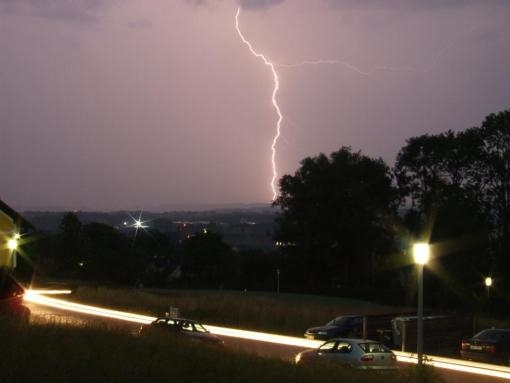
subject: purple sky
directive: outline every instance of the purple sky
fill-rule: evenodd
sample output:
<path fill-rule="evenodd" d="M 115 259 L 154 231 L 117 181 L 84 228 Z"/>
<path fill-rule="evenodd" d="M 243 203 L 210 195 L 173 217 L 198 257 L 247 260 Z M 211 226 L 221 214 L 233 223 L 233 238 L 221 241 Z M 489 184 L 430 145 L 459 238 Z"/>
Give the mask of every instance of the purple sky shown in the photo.
<path fill-rule="evenodd" d="M 0 197 L 17 209 L 38 208 L 117 210 L 122 209 L 152 209 L 203 204 L 271 202 L 271 147 L 277 116 L 270 100 L 274 81 L 269 67 L 253 56 L 237 34 L 234 23 L 237 7 L 241 5 L 240 28 L 257 52 L 264 53 L 276 66 L 281 85 L 277 98 L 284 117 L 276 156 L 278 176 L 294 172 L 304 157 L 335 151 L 345 145 L 393 165 L 398 150 L 413 136 L 478 126 L 487 114 L 510 108 L 510 1 L 504 0 L 149 0 L 0 0 Z M 289 64 L 329 59 L 329 63 L 285 66 Z M 344 63 L 348 63 L 371 75 L 363 75 Z"/>

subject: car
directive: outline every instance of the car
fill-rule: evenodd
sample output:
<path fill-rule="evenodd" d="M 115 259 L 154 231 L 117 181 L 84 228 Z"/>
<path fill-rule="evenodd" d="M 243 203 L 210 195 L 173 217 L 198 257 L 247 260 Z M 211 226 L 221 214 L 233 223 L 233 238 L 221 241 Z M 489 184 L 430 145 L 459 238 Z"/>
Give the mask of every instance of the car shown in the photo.
<path fill-rule="evenodd" d="M 353 338 L 362 336 L 363 330 L 363 316 L 359 315 L 343 315 L 335 318 L 323 326 L 318 327 L 314 327 L 307 329 L 304 335 L 306 339 L 319 340 L 326 340 L 337 337 L 353 337 Z"/>
<path fill-rule="evenodd" d="M 295 364 L 329 364 L 346 366 L 358 369 L 369 370 L 385 370 L 390 371 L 398 369 L 396 355 L 387 347 L 378 341 L 363 339 L 339 338 L 335 338 L 325 342 L 316 349 L 312 349 L 300 352 L 295 357 Z"/>
<path fill-rule="evenodd" d="M 184 318 L 160 317 L 149 324 L 141 326 L 139 330 L 139 335 L 142 336 L 152 334 L 173 334 L 182 335 L 188 337 L 193 341 L 197 341 L 210 344 L 219 345 L 223 345 L 224 341 L 216 335 L 211 333 L 201 324 L 198 321 Z"/>
<path fill-rule="evenodd" d="M 509 365 L 510 363 L 510 329 L 498 328 L 492 328 L 483 330 L 472 337 L 461 341 L 461 348 L 460 353 L 462 358 L 479 362 L 491 363 Z"/>

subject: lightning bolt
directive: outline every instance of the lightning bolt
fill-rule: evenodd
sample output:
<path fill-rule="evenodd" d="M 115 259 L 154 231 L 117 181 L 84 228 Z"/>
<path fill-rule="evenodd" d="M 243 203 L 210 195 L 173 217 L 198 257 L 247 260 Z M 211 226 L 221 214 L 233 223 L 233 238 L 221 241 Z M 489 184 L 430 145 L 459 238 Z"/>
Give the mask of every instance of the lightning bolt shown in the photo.
<path fill-rule="evenodd" d="M 283 68 L 292 68 L 310 65 L 340 65 L 363 76 L 371 76 L 377 72 L 381 71 L 394 72 L 406 72 L 426 74 L 432 71 L 437 65 L 443 55 L 448 51 L 457 43 L 459 39 L 455 39 L 439 51 L 430 64 L 426 67 L 419 68 L 410 66 L 390 66 L 382 65 L 376 66 L 369 70 L 363 70 L 356 66 L 346 61 L 330 59 L 328 60 L 306 60 L 296 63 L 289 63 L 275 64 L 276 67 Z M 475 29 L 474 27 L 469 31 L 471 32 Z"/>
<path fill-rule="evenodd" d="M 340 65 L 363 76 L 371 76 L 377 72 L 381 71 L 396 72 L 408 72 L 425 74 L 431 72 L 436 66 L 442 55 L 448 51 L 456 44 L 458 39 L 456 39 L 439 51 L 428 67 L 418 68 L 410 66 L 390 66 L 382 65 L 376 66 L 369 70 L 363 70 L 356 66 L 346 61 L 340 60 L 307 60 L 296 63 L 279 64 L 271 62 L 265 55 L 257 52 L 249 41 L 244 36 L 239 27 L 239 22 L 240 8 L 238 8 L 235 17 L 235 27 L 240 38 L 254 56 L 262 60 L 266 66 L 270 67 L 273 76 L 274 84 L 272 95 L 272 103 L 277 114 L 278 118 L 276 125 L 276 132 L 273 138 L 271 148 L 272 153 L 271 158 L 273 174 L 270 184 L 273 192 L 273 201 L 277 198 L 277 193 L 275 183 L 277 177 L 276 154 L 276 146 L 281 134 L 281 126 L 283 118 L 276 96 L 279 89 L 279 80 L 276 68 L 292 68 L 310 65 Z M 472 27 L 471 31 L 476 28 Z"/>
<path fill-rule="evenodd" d="M 263 61 L 265 65 L 270 68 L 273 76 L 274 85 L 272 95 L 272 102 L 273 106 L 276 111 L 278 118 L 276 125 L 276 132 L 273 138 L 271 148 L 271 155 L 272 171 L 273 173 L 270 185 L 273 193 L 273 201 L 277 198 L 277 193 L 275 183 L 277 177 L 276 154 L 276 146 L 281 134 L 281 124 L 283 120 L 283 116 L 279 107 L 276 96 L 279 89 L 279 78 L 274 64 L 264 55 L 255 51 L 251 44 L 244 36 L 239 27 L 239 21 L 240 9 L 238 7 L 235 18 L 235 26 L 238 34 L 243 43 L 247 46 L 252 54 Z"/>

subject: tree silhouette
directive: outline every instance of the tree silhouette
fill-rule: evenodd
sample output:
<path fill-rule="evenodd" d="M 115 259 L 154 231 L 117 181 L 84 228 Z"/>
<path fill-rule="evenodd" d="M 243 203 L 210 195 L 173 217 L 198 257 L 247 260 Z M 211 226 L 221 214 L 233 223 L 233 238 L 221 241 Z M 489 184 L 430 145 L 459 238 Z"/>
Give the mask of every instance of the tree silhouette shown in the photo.
<path fill-rule="evenodd" d="M 328 289 L 340 286 L 358 286 L 366 281 L 373 283 L 377 268 L 383 261 L 383 257 L 391 251 L 393 244 L 392 227 L 397 198 L 397 191 L 392 185 L 392 180 L 389 169 L 381 159 L 375 160 L 365 156 L 346 147 L 342 147 L 339 151 L 332 153 L 329 158 L 322 154 L 313 158 L 306 158 L 301 162 L 301 166 L 293 176 L 285 174 L 280 181 L 280 195 L 273 204 L 283 209 L 277 221 L 276 239 L 287 258 L 287 268 L 294 277 L 296 285 L 304 286 L 307 290 Z"/>

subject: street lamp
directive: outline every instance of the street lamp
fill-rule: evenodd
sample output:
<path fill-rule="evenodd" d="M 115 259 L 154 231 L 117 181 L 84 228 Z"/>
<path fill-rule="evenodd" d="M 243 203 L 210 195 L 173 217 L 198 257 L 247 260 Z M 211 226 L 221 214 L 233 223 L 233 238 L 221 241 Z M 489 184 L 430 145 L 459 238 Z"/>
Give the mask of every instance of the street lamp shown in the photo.
<path fill-rule="evenodd" d="M 413 253 L 414 261 L 417 266 L 418 270 L 418 307 L 417 330 L 417 349 L 418 365 L 422 365 L 423 359 L 423 269 L 424 265 L 428 262 L 430 255 L 430 246 L 426 243 L 416 243 L 413 247 Z"/>
<path fill-rule="evenodd" d="M 485 278 L 485 284 L 487 291 L 487 296 L 489 299 L 490 295 L 490 287 L 492 286 L 493 282 L 492 278 L 490 276 Z"/>

